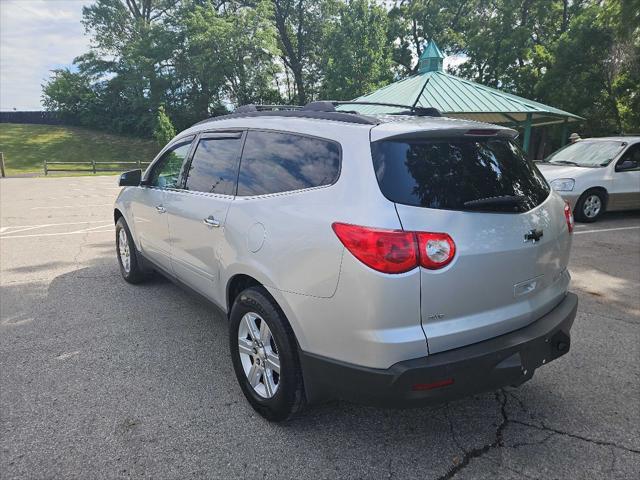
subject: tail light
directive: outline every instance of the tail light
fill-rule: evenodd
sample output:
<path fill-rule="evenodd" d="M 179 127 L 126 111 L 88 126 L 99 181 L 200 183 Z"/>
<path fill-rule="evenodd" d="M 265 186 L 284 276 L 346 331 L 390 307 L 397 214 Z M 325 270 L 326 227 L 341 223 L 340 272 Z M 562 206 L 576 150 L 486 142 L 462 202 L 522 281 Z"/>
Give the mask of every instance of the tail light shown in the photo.
<path fill-rule="evenodd" d="M 572 233 L 574 229 L 574 220 L 571 207 L 569 203 L 565 201 L 564 212 L 565 217 L 567 224 L 569 233 Z"/>
<path fill-rule="evenodd" d="M 420 265 L 431 270 L 442 268 L 451 262 L 455 255 L 455 244 L 450 236 L 445 233 L 436 233 L 418 232 L 417 235 L 419 245 Z"/>
<path fill-rule="evenodd" d="M 450 263 L 455 255 L 455 244 L 449 235 L 442 233 L 414 232 L 399 230 L 392 230 L 372 228 L 342 223 L 333 223 L 332 227 L 337 236 L 350 253 L 363 263 L 373 269 L 384 273 L 397 274 L 409 271 L 420 265 L 429 269 L 439 269 Z"/>

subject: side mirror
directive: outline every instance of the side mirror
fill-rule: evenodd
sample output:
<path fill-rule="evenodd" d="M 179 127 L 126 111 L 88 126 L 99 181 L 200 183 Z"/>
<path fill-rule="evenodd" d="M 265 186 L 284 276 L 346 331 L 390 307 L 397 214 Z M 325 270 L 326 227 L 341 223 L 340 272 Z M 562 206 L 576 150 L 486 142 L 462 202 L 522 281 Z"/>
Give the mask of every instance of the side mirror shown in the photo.
<path fill-rule="evenodd" d="M 119 186 L 123 187 L 128 186 L 139 186 L 141 183 L 142 172 L 140 169 L 136 169 L 122 173 L 119 180 Z"/>
<path fill-rule="evenodd" d="M 618 172 L 625 171 L 637 169 L 639 165 L 637 160 L 626 160 L 621 163 L 617 164 L 615 169 L 617 173 Z"/>

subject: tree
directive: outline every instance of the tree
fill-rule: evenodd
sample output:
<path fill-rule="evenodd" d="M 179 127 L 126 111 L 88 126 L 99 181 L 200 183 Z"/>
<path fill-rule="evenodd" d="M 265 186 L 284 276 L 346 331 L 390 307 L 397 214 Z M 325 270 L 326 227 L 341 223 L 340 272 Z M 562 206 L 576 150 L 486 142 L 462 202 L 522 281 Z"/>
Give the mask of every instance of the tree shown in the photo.
<path fill-rule="evenodd" d="M 271 2 L 260 1 L 253 7 L 231 5 L 219 12 L 213 8 L 199 7 L 180 16 L 182 44 L 176 59 L 176 73 L 188 87 L 184 92 L 185 97 L 192 100 L 200 116 L 206 116 L 220 109 L 224 102 L 240 105 L 250 103 L 278 103 L 280 96 L 274 85 L 274 79 L 280 69 L 274 60 L 279 54 L 276 31 L 269 19 L 271 12 Z"/>
<path fill-rule="evenodd" d="M 467 26 L 468 21 L 479 4 L 478 0 L 416 0 L 412 1 L 398 1 L 388 14 L 391 22 L 389 41 L 395 45 L 393 58 L 399 67 L 398 74 L 403 75 L 417 72 L 417 59 L 421 55 L 423 46 L 431 39 L 435 40 L 441 47 L 451 53 L 457 53 L 461 51 L 464 45 L 463 33 Z"/>
<path fill-rule="evenodd" d="M 78 72 L 72 72 L 68 69 L 58 69 L 52 71 L 52 76 L 43 86 L 43 93 L 42 98 L 44 107 L 49 110 L 58 112 L 65 120 L 73 124 L 85 125 L 91 123 L 90 119 L 95 109 L 97 102 L 97 97 L 91 86 L 90 78 Z"/>
<path fill-rule="evenodd" d="M 315 0 L 272 0 L 273 6 L 273 21 L 278 33 L 279 43 L 281 52 L 280 57 L 284 65 L 293 75 L 296 93 L 297 103 L 303 105 L 307 103 L 310 89 L 312 92 L 318 77 L 316 70 L 319 54 L 319 47 L 321 38 L 324 2 Z"/>
<path fill-rule="evenodd" d="M 324 54 L 323 72 L 324 78 L 321 92 L 324 98 L 340 100 L 349 100 L 383 86 L 392 80 L 392 48 L 387 39 L 388 31 L 388 17 L 384 8 L 369 0 L 353 0 L 339 7 L 339 14 L 328 26 L 324 35 Z"/>
<path fill-rule="evenodd" d="M 584 129 L 588 135 L 601 135 L 622 131 L 622 121 L 618 101 L 619 94 L 616 90 L 621 69 L 620 63 L 624 58 L 616 48 L 615 34 L 603 10 L 596 4 L 585 9 L 571 21 L 566 32 L 561 35 L 553 50 L 553 60 L 537 86 L 537 95 L 548 102 L 561 108 L 576 112 L 587 119 Z"/>
<path fill-rule="evenodd" d="M 583 134 L 597 134 L 640 130 L 640 0 L 422 0 L 383 2 L 376 0 L 98 0 L 83 9 L 83 23 L 91 38 L 91 50 L 74 60 L 75 69 L 54 71 L 43 89 L 43 104 L 80 124 L 143 136 L 153 136 L 159 106 L 180 130 L 206 117 L 227 112 L 230 107 L 248 103 L 306 103 L 313 98 L 350 99 L 380 87 L 394 79 L 417 73 L 417 60 L 426 41 L 433 39 L 449 54 L 460 54 L 465 61 L 449 71 L 474 81 L 564 109 L 587 118 Z"/>
<path fill-rule="evenodd" d="M 153 133 L 153 137 L 160 146 L 166 145 L 176 134 L 175 128 L 171 122 L 170 118 L 166 115 L 164 107 L 160 106 L 158 109 L 156 118 L 155 127 Z"/>

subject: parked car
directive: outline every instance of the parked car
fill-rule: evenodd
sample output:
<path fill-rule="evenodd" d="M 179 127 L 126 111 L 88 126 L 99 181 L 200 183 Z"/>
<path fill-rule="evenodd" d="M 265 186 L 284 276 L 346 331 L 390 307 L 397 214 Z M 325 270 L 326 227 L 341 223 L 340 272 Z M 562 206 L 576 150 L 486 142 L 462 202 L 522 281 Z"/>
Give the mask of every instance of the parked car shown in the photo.
<path fill-rule="evenodd" d="M 567 291 L 570 279 L 567 267 L 572 239 L 573 220 L 570 209 L 514 144 L 515 130 L 468 121 L 411 115 L 367 116 L 334 110 L 332 103 L 316 102 L 296 111 L 261 111 L 248 107 L 237 113 L 204 121 L 181 133 L 166 146 L 143 174 L 139 170 L 123 173 L 114 212 L 117 254 L 124 280 L 138 284 L 153 269 L 190 287 L 219 307 L 229 318 L 230 356 L 240 387 L 253 408 L 269 420 L 284 420 L 306 405 L 337 397 L 374 405 L 397 406 L 423 405 L 528 381 L 536 369 L 568 352 L 578 298 Z"/>
<path fill-rule="evenodd" d="M 553 153 L 537 166 L 554 189 L 572 206 L 575 219 L 582 222 L 595 222 L 607 211 L 640 209 L 640 136 L 633 137 L 614 137 L 592 138 L 580 140 Z"/>

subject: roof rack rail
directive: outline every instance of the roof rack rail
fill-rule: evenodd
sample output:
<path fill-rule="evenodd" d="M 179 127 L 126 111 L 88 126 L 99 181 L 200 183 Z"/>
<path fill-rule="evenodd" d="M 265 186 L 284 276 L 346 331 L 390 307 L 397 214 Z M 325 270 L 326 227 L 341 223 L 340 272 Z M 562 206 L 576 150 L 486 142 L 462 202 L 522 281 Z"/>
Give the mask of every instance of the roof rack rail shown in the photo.
<path fill-rule="evenodd" d="M 304 107 L 297 105 L 262 105 L 249 104 L 243 105 L 235 109 L 233 113 L 246 113 L 250 112 L 271 111 L 294 111 L 302 109 Z"/>
<path fill-rule="evenodd" d="M 322 111 L 327 112 L 336 111 L 335 107 L 345 105 L 355 105 L 378 106 L 407 109 L 407 110 L 391 114 L 396 115 L 408 115 L 425 116 L 440 117 L 442 116 L 439 110 L 433 107 L 419 107 L 400 104 L 360 101 L 314 101 L 316 102 L 311 102 L 300 109 L 303 111 Z M 359 112 L 351 112 L 355 114 Z"/>

